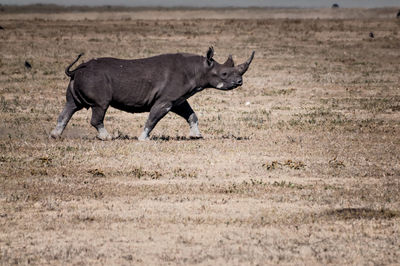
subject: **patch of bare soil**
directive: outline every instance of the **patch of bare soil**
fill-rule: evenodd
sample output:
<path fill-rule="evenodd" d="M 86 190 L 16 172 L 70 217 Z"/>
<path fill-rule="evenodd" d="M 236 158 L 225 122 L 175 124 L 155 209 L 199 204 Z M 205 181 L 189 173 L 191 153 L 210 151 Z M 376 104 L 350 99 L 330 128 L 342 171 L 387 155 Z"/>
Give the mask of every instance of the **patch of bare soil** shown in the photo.
<path fill-rule="evenodd" d="M 42 13 L 5 13 L 0 18 L 0 45 L 2 53 L 0 67 L 0 264 L 241 264 L 399 264 L 400 252 L 400 33 L 400 21 L 395 18 L 396 10 L 264 10 L 239 10 L 230 13 L 219 10 L 149 10 Z M 215 50 L 215 59 L 223 63 L 231 53 L 238 64 L 247 59 L 252 50 L 256 51 L 255 59 L 244 77 L 244 85 L 232 91 L 205 90 L 188 100 L 197 114 L 204 139 L 192 140 L 188 139 L 189 127 L 182 118 L 170 113 L 156 126 L 150 141 L 144 143 L 137 140 L 148 114 L 130 114 L 110 108 L 104 124 L 117 139 L 104 142 L 95 139 L 95 131 L 90 125 L 91 111 L 82 110 L 74 115 L 60 141 L 48 138 L 65 101 L 65 91 L 68 81 L 63 69 L 80 53 L 85 51 L 84 62 L 94 57 L 138 58 L 173 52 L 205 53 L 211 44 Z M 24 68 L 24 61 L 30 62 L 32 69 Z"/>

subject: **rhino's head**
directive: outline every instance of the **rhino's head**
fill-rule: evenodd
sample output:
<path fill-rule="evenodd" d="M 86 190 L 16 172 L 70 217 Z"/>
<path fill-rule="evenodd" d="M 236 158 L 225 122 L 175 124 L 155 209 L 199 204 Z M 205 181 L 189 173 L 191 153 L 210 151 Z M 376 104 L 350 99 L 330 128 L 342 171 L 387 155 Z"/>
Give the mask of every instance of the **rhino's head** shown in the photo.
<path fill-rule="evenodd" d="M 230 90 L 242 85 L 243 83 L 242 76 L 247 70 L 249 66 L 253 59 L 255 51 L 253 51 L 249 59 L 245 63 L 235 66 L 234 62 L 231 55 L 228 58 L 224 64 L 220 64 L 213 59 L 214 51 L 211 46 L 208 51 L 206 56 L 207 78 L 208 83 L 209 87 L 215 88 L 221 90 Z"/>

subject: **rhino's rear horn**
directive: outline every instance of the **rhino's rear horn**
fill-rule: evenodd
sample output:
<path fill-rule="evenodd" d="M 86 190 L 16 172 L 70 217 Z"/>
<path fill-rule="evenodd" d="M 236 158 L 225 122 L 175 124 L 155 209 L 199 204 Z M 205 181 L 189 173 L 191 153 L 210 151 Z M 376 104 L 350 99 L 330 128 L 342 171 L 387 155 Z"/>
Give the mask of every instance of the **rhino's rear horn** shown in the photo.
<path fill-rule="evenodd" d="M 249 59 L 244 63 L 237 66 L 239 73 L 242 75 L 246 72 L 248 68 L 254 57 L 255 51 L 253 51 Z"/>
<path fill-rule="evenodd" d="M 228 59 L 227 59 L 223 65 L 227 67 L 234 67 L 234 62 L 232 56 L 233 55 L 229 55 Z"/>

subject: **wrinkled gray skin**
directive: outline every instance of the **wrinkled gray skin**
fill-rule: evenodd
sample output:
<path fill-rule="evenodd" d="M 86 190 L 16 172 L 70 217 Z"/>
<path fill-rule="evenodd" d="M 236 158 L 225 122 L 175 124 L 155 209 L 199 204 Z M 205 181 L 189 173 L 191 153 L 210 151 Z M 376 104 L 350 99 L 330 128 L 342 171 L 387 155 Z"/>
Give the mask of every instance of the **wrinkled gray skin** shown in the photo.
<path fill-rule="evenodd" d="M 221 90 L 230 90 L 242 85 L 242 76 L 247 70 L 254 56 L 254 51 L 249 59 L 242 64 L 235 67 L 231 55 L 224 64 L 217 63 L 213 58 L 214 50 L 210 47 L 205 57 L 191 54 L 165 54 L 144 59 L 126 60 L 111 58 L 103 58 L 93 59 L 80 65 L 75 70 L 70 71 L 71 66 L 78 61 L 82 54 L 70 65 L 66 69 L 66 73 L 71 79 L 66 92 L 66 104 L 58 118 L 57 125 L 50 135 L 54 138 L 60 137 L 72 115 L 77 111 L 83 108 L 92 108 L 91 125 L 97 129 L 98 133 L 97 137 L 102 140 L 108 140 L 113 139 L 105 128 L 103 122 L 105 114 L 109 106 L 132 113 L 150 112 L 142 133 L 138 140 L 147 140 L 150 133 L 158 122 L 170 111 L 174 112 L 185 119 L 190 127 L 190 138 L 202 138 L 198 126 L 198 119 L 187 100 L 190 96 L 206 88 L 215 88 Z"/>

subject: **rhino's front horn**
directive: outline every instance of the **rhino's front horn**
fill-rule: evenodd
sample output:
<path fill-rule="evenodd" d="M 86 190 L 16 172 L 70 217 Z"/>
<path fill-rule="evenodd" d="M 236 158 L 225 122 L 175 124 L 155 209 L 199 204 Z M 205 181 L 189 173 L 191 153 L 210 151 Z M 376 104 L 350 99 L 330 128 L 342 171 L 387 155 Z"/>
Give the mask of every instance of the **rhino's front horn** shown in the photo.
<path fill-rule="evenodd" d="M 254 57 L 255 51 L 253 51 L 249 59 L 244 63 L 237 66 L 239 73 L 242 75 L 246 72 L 248 68 Z"/>

